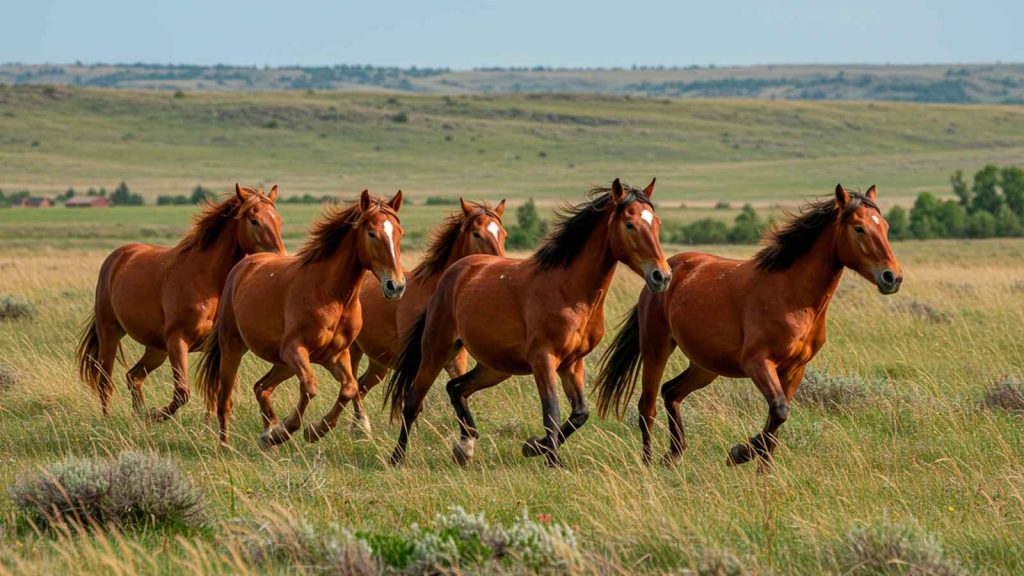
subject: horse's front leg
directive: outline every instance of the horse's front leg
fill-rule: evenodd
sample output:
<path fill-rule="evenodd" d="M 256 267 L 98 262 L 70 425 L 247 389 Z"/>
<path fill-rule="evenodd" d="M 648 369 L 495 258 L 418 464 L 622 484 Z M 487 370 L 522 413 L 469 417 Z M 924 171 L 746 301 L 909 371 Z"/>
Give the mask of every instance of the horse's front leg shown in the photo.
<path fill-rule="evenodd" d="M 554 355 L 549 353 L 542 353 L 531 364 L 542 406 L 543 418 L 543 423 L 547 436 L 543 438 L 531 437 L 523 445 L 523 455 L 529 457 L 545 454 L 547 458 L 547 465 L 553 467 L 560 467 L 561 463 L 558 457 L 558 451 L 560 443 L 560 412 L 557 394 L 557 383 L 558 379 L 556 371 L 558 362 Z"/>
<path fill-rule="evenodd" d="M 317 384 L 315 376 L 310 365 L 308 350 L 300 342 L 286 344 L 283 351 L 282 358 L 299 380 L 300 390 L 299 399 L 295 409 L 283 422 L 267 429 L 260 435 L 260 445 L 266 448 L 282 443 L 290 439 L 291 435 L 301 427 L 302 419 L 309 402 L 317 393 Z"/>
<path fill-rule="evenodd" d="M 584 361 L 582 357 L 569 368 L 559 373 L 563 389 L 570 402 L 571 412 L 566 422 L 562 424 L 559 436 L 559 442 L 564 443 L 568 437 L 585 424 L 589 417 L 589 410 L 586 402 L 585 391 L 585 368 Z"/>
<path fill-rule="evenodd" d="M 149 412 L 152 420 L 161 421 L 172 417 L 180 407 L 188 402 L 190 395 L 190 389 L 188 377 L 188 359 L 189 343 L 181 333 L 173 333 L 166 338 L 167 356 L 172 366 L 174 391 L 171 402 L 163 408 L 153 409 Z"/>
<path fill-rule="evenodd" d="M 336 426 L 339 418 L 349 400 L 358 400 L 359 392 L 358 380 L 353 373 L 350 353 L 347 347 L 325 366 L 340 384 L 339 395 L 333 407 L 317 424 L 307 427 L 304 431 L 304 436 L 307 442 L 316 442 Z"/>
<path fill-rule="evenodd" d="M 776 430 L 788 419 L 789 401 L 780 381 L 775 363 L 769 359 L 761 358 L 748 363 L 746 371 L 765 398 L 769 406 L 767 421 L 762 431 L 749 439 L 746 443 L 737 444 L 729 452 L 728 464 L 742 464 L 757 456 L 762 465 L 770 464 L 773 452 L 777 444 Z"/>

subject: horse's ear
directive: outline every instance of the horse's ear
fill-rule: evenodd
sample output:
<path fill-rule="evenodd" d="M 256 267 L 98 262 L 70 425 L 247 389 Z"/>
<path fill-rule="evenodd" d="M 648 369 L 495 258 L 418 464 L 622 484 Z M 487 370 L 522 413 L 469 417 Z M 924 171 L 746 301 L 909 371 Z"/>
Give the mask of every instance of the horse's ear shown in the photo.
<path fill-rule="evenodd" d="M 652 178 L 652 180 L 648 186 L 643 190 L 644 195 L 649 199 L 652 197 L 656 180 L 656 178 Z"/>
<path fill-rule="evenodd" d="M 877 196 L 876 185 L 871 185 L 865 194 L 867 198 L 871 200 L 872 202 L 876 201 Z"/>
<path fill-rule="evenodd" d="M 841 184 L 837 184 L 835 191 L 836 201 L 838 208 L 845 208 L 850 199 L 848 192 L 843 188 Z"/>
<path fill-rule="evenodd" d="M 461 196 L 459 200 L 462 211 L 467 216 L 472 212 L 472 208 Z"/>
<path fill-rule="evenodd" d="M 361 194 L 359 202 L 360 208 L 363 212 L 364 211 L 368 210 L 371 204 L 371 198 L 368 189 L 364 189 Z"/>
<path fill-rule="evenodd" d="M 506 200 L 502 199 L 497 205 L 494 209 L 494 213 L 500 218 L 503 216 L 505 209 L 506 204 Z"/>
<path fill-rule="evenodd" d="M 236 195 L 240 200 L 244 202 L 250 197 L 251 193 L 248 189 L 243 187 L 238 183 L 236 183 Z"/>
<path fill-rule="evenodd" d="M 388 203 L 391 208 L 396 212 L 400 211 L 403 201 L 403 191 L 399 190 L 395 195 Z"/>
<path fill-rule="evenodd" d="M 275 184 L 271 189 L 267 197 L 271 204 L 275 204 L 278 197 L 278 186 Z"/>
<path fill-rule="evenodd" d="M 625 197 L 625 193 L 619 178 L 617 178 L 612 182 L 611 195 L 612 199 L 616 204 L 622 201 Z"/>

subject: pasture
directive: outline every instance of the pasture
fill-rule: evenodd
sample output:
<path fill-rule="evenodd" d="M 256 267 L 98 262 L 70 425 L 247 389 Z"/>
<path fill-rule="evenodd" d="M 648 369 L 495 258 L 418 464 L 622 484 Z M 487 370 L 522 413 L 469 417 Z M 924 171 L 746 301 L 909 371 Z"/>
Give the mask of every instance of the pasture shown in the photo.
<path fill-rule="evenodd" d="M 873 285 L 847 271 L 830 307 L 828 343 L 812 363 L 816 378 L 797 395 L 771 472 L 725 465 L 727 450 L 763 425 L 765 402 L 750 381 L 721 380 L 682 403 L 689 447 L 677 469 L 642 465 L 635 396 L 623 421 L 592 419 L 561 448 L 565 470 L 551 470 L 519 453 L 523 440 L 542 431 L 535 384 L 518 377 L 472 398 L 481 436 L 474 460 L 463 470 L 449 460 L 458 429 L 447 395 L 438 384 L 427 396 L 406 465 L 394 469 L 386 465 L 398 431 L 382 410 L 383 386 L 366 400 L 375 434 L 366 439 L 343 426 L 315 445 L 297 438 L 267 453 L 256 446 L 261 424 L 251 385 L 266 368 L 249 355 L 241 366 L 230 448 L 221 448 L 198 394 L 172 421 L 156 425 L 133 416 L 121 366 L 110 418 L 101 418 L 98 401 L 78 379 L 72 353 L 91 306 L 98 268 L 109 249 L 131 240 L 170 244 L 186 229 L 193 207 L 0 210 L 0 294 L 32 303 L 32 316 L 0 321 L 0 574 L 45 574 L 80 570 L 126 574 L 314 572 L 318 567 L 283 561 L 255 565 L 235 538 L 240 528 L 280 517 L 306 521 L 316 533 L 340 527 L 381 534 L 424 524 L 455 505 L 496 522 L 511 522 L 521 514 L 573 527 L 582 559 L 569 570 L 581 573 L 849 573 L 872 564 L 872 548 L 856 545 L 863 531 L 889 534 L 893 543 L 974 573 L 1014 574 L 1024 571 L 1024 419 L 1019 411 L 982 406 L 996 383 L 1020 378 L 1024 359 L 1024 240 L 898 242 L 892 246 L 906 273 L 901 292 L 884 298 Z M 1024 110 L 1015 107 L 760 101 L 671 101 L 592 96 L 505 96 L 441 97 L 322 93 L 184 94 L 0 86 L 0 189 L 48 194 L 127 182 L 151 203 L 157 194 L 186 194 L 198 183 L 226 192 L 234 182 L 281 184 L 282 194 L 355 195 L 365 187 L 387 196 L 402 187 L 412 202 L 401 210 L 407 266 L 417 263 L 425 233 L 453 207 L 422 205 L 428 195 L 510 201 L 513 208 L 532 196 L 546 215 L 560 201 L 579 201 L 588 187 L 621 176 L 639 184 L 656 175 L 658 212 L 665 221 L 685 222 L 706 216 L 728 219 L 748 200 L 766 215 L 830 192 L 837 181 L 858 189 L 877 183 L 882 207 L 907 203 L 922 190 L 947 196 L 949 172 L 1024 159 Z M 114 455 L 126 450 L 154 451 L 174 459 L 205 496 L 206 524 L 103 531 L 35 529 L 9 498 L 7 487 L 66 457 Z M 605 341 L 587 360 L 588 378 L 643 283 L 621 265 L 607 301 Z M 300 245 L 319 206 L 282 204 L 283 237 L 290 252 Z M 146 381 L 148 403 L 162 405 L 171 396 L 171 370 L 165 365 Z M 320 391 L 306 414 L 318 419 L 335 399 L 338 385 L 319 367 Z M 298 385 L 290 379 L 274 398 L 280 406 L 294 405 Z M 754 253 L 753 245 L 697 248 L 744 258 Z M 655 455 L 667 449 L 664 409 L 659 406 Z M 128 361 L 138 358 L 141 347 L 124 339 Z M 686 366 L 677 351 L 665 377 Z M 712 209 L 718 200 L 732 203 L 729 210 Z M 665 246 L 666 255 L 694 247 Z"/>

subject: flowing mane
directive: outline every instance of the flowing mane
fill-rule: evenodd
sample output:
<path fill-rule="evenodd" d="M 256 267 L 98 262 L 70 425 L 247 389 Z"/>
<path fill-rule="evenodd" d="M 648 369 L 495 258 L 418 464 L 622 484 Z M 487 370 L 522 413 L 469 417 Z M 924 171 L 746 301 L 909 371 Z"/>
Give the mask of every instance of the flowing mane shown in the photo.
<path fill-rule="evenodd" d="M 236 217 L 243 202 L 233 193 L 230 197 L 220 202 L 207 201 L 203 206 L 200 213 L 193 218 L 192 227 L 177 245 L 184 250 L 197 249 L 201 250 L 209 248 L 216 240 L 220 233 L 228 222 Z"/>
<path fill-rule="evenodd" d="M 441 226 L 433 232 L 430 238 L 426 252 L 422 260 L 413 270 L 413 276 L 427 278 L 443 272 L 453 250 L 464 225 L 482 214 L 486 214 L 501 222 L 501 218 L 495 213 L 488 203 L 472 203 L 474 208 L 468 215 L 463 212 L 453 213 L 444 220 Z"/>
<path fill-rule="evenodd" d="M 550 270 L 571 264 L 586 245 L 592 231 L 602 220 L 608 207 L 612 202 L 610 187 L 595 187 L 588 193 L 589 201 L 576 205 L 563 205 L 558 211 L 559 220 L 538 249 L 530 258 L 539 265 L 541 270 Z M 626 194 L 625 199 L 614 208 L 619 211 L 635 201 L 651 206 L 650 200 L 639 189 L 623 183 L 623 188 Z"/>
<path fill-rule="evenodd" d="M 379 211 L 384 211 L 397 219 L 397 215 L 388 205 L 386 201 L 377 197 L 373 197 L 369 209 L 361 210 L 358 200 L 345 208 L 326 207 L 323 216 L 311 229 L 309 237 L 296 254 L 300 267 L 330 258 L 337 250 L 347 233 L 356 227 L 362 219 Z"/>
<path fill-rule="evenodd" d="M 766 235 L 765 244 L 754 257 L 758 270 L 769 272 L 785 270 L 803 255 L 808 252 L 818 238 L 837 218 L 841 221 L 846 219 L 863 205 L 879 210 L 874 202 L 862 194 L 848 191 L 850 199 L 841 213 L 833 197 L 806 204 L 798 214 L 787 214 L 788 220 L 784 226 L 772 230 Z"/>

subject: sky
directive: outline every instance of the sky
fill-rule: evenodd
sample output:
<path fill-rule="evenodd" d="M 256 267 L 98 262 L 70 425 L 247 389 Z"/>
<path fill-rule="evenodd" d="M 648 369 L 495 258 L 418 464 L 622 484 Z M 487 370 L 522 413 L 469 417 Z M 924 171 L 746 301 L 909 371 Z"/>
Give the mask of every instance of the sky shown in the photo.
<path fill-rule="evenodd" d="M 0 62 L 43 63 L 143 63 L 266 65 L 302 65 L 363 64 L 466 69 L 489 66 L 624 67 L 635 65 L 739 65 L 819 63 L 874 63 L 883 64 L 1024 62 L 1024 1 L 868 0 L 829 1 L 759 0 L 723 0 L 702 2 L 629 0 L 559 1 L 422 0 L 414 2 L 277 0 L 175 0 L 0 0 L 0 13 L 5 21 L 0 38 Z"/>

